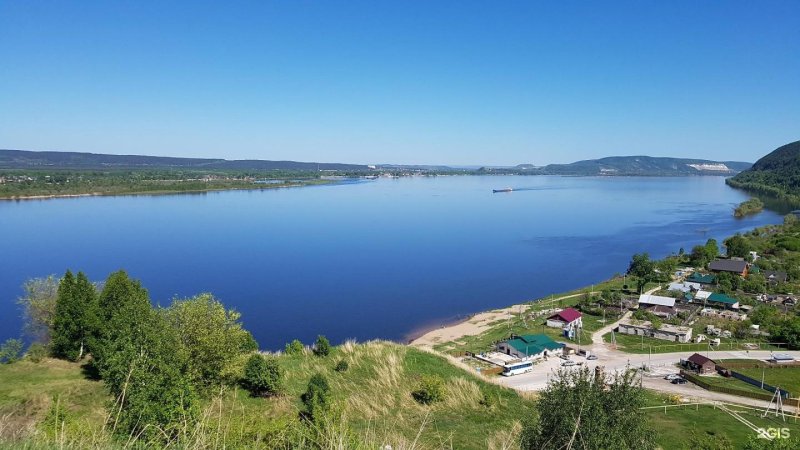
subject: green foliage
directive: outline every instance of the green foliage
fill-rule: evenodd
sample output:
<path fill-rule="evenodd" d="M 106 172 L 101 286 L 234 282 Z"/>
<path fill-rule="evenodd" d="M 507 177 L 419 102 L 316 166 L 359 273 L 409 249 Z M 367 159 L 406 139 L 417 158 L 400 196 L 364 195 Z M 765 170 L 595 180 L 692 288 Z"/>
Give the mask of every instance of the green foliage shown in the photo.
<path fill-rule="evenodd" d="M 304 346 L 299 340 L 295 339 L 290 342 L 292 343 L 287 343 L 285 347 L 284 353 L 288 355 L 299 355 L 304 353 Z"/>
<path fill-rule="evenodd" d="M 540 395 L 536 403 L 537 421 L 530 418 L 524 422 L 521 448 L 542 450 L 570 448 L 595 449 L 646 450 L 655 448 L 654 432 L 639 410 L 646 403 L 643 389 L 639 388 L 635 372 L 614 375 L 611 380 L 599 379 L 586 367 L 576 370 L 560 370 Z"/>
<path fill-rule="evenodd" d="M 4 363 L 8 364 L 13 363 L 19 360 L 23 347 L 23 342 L 19 339 L 8 339 L 0 345 L 0 363 Z"/>
<path fill-rule="evenodd" d="M 744 281 L 740 283 L 741 289 L 748 293 L 764 293 L 767 287 L 767 283 L 765 278 L 762 274 L 758 273 L 750 273 Z"/>
<path fill-rule="evenodd" d="M 254 396 L 266 396 L 275 395 L 281 392 L 284 373 L 275 357 L 258 354 L 253 354 L 248 360 L 244 368 L 243 383 L 244 387 Z"/>
<path fill-rule="evenodd" d="M 741 257 L 743 258 L 749 255 L 751 248 L 748 240 L 739 234 L 737 234 L 729 238 L 724 241 L 724 244 L 727 250 L 728 257 Z"/>
<path fill-rule="evenodd" d="M 797 450 L 800 446 L 800 439 L 795 437 L 785 438 L 778 438 L 770 440 L 758 437 L 750 436 L 742 448 L 742 450 Z"/>
<path fill-rule="evenodd" d="M 315 343 L 314 348 L 314 353 L 316 356 L 325 357 L 329 355 L 331 350 L 330 344 L 327 338 L 323 335 L 319 335 Z"/>
<path fill-rule="evenodd" d="M 724 293 L 732 293 L 738 290 L 743 282 L 742 278 L 738 275 L 728 272 L 721 272 L 716 275 L 717 280 L 717 284 L 718 290 Z"/>
<path fill-rule="evenodd" d="M 68 410 L 65 404 L 62 400 L 61 396 L 54 396 L 50 406 L 41 425 L 44 432 L 50 437 L 51 435 L 54 441 L 58 441 L 58 436 L 64 428 L 66 424 L 74 419 Z"/>
<path fill-rule="evenodd" d="M 55 357 L 73 360 L 82 358 L 90 348 L 99 332 L 99 307 L 96 289 L 83 272 L 79 272 L 76 278 L 68 270 L 59 285 L 53 322 L 51 350 Z"/>
<path fill-rule="evenodd" d="M 23 287 L 25 294 L 16 301 L 23 311 L 25 332 L 31 336 L 36 340 L 45 344 L 49 343 L 54 320 L 59 280 L 52 275 L 45 278 L 36 278 L 26 281 Z"/>
<path fill-rule="evenodd" d="M 752 168 L 742 172 L 731 178 L 727 179 L 726 183 L 734 187 L 745 189 L 749 191 L 792 200 L 797 200 L 800 195 L 800 140 L 780 147 L 757 161 Z"/>
<path fill-rule="evenodd" d="M 25 356 L 33 362 L 37 363 L 39 362 L 48 355 L 48 350 L 46 346 L 37 342 L 33 342 L 29 347 L 27 351 Z"/>
<path fill-rule="evenodd" d="M 770 328 L 770 333 L 772 334 L 773 340 L 786 343 L 790 349 L 795 350 L 800 349 L 800 317 L 795 316 L 793 317 L 782 320 Z"/>
<path fill-rule="evenodd" d="M 301 399 L 305 407 L 305 412 L 306 418 L 315 423 L 319 423 L 331 409 L 332 403 L 332 398 L 330 387 L 326 377 L 322 373 L 317 373 L 311 377 L 306 390 L 304 394 L 302 394 Z"/>
<path fill-rule="evenodd" d="M 731 441 L 725 435 L 706 433 L 699 433 L 695 430 L 690 431 L 689 445 L 692 450 L 734 450 L 734 447 Z"/>
<path fill-rule="evenodd" d="M 735 208 L 734 212 L 734 216 L 738 218 L 744 217 L 748 215 L 755 214 L 763 210 L 764 204 L 760 199 L 756 198 L 752 198 L 748 200 L 743 202 Z"/>
<path fill-rule="evenodd" d="M 433 404 L 444 400 L 445 396 L 445 391 L 443 379 L 436 375 L 423 375 L 416 389 L 411 393 L 413 398 L 419 403 L 425 405 Z"/>
<path fill-rule="evenodd" d="M 252 351 L 254 341 L 250 333 L 242 327 L 240 314 L 233 310 L 226 310 L 223 304 L 214 298 L 211 294 L 205 293 L 189 299 L 175 300 L 169 308 L 161 311 L 168 324 L 176 331 L 182 352 L 186 354 L 187 360 L 186 374 L 194 385 L 201 387 L 207 387 L 218 385 L 223 382 L 222 372 L 238 355 Z"/>
<path fill-rule="evenodd" d="M 641 292 L 643 288 L 647 283 L 655 278 L 655 262 L 650 259 L 648 253 L 642 253 L 633 255 L 627 273 L 636 277 L 637 279 L 637 290 Z"/>
<path fill-rule="evenodd" d="M 338 361 L 334 368 L 335 372 L 346 372 L 349 368 L 349 363 L 345 360 L 343 359 Z"/>

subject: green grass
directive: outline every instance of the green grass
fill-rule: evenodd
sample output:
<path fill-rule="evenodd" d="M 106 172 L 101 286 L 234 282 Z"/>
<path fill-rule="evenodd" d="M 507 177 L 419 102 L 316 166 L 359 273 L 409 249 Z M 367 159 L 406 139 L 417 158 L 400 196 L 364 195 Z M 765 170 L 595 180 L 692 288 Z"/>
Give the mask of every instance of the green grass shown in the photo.
<path fill-rule="evenodd" d="M 716 386 L 741 390 L 749 392 L 764 394 L 769 394 L 769 392 L 758 387 L 733 377 L 728 378 L 721 376 L 700 376 L 701 380 L 709 384 Z"/>
<path fill-rule="evenodd" d="M 721 339 L 720 346 L 709 347 L 708 341 L 697 343 L 680 343 L 647 337 L 615 333 L 618 350 L 628 353 L 641 354 L 649 353 L 696 352 L 704 354 L 708 351 L 711 358 L 714 359 L 714 351 L 747 350 L 742 346 L 746 343 L 754 343 L 759 345 L 761 350 L 779 350 L 780 348 L 772 345 L 752 340 L 747 340 Z M 603 335 L 604 342 L 611 343 L 611 332 Z"/>
<path fill-rule="evenodd" d="M 790 392 L 794 398 L 800 396 L 800 367 L 789 367 L 785 368 L 766 368 L 762 370 L 761 368 L 734 368 L 730 369 L 757 380 L 762 380 L 763 372 L 764 382 L 773 386 L 776 386 Z"/>
<path fill-rule="evenodd" d="M 644 415 L 649 418 L 653 427 L 657 432 L 656 439 L 658 444 L 665 449 L 676 449 L 689 448 L 689 440 L 692 432 L 702 435 L 706 434 L 715 435 L 724 435 L 734 443 L 734 448 L 742 448 L 744 443 L 755 433 L 729 414 L 712 406 L 704 405 L 683 405 L 685 406 L 669 407 L 666 411 L 662 408 L 647 409 L 643 411 Z M 761 418 L 757 412 L 745 408 L 730 407 L 741 414 L 748 420 L 758 427 L 771 428 L 788 427 L 792 436 L 800 436 L 800 423 L 796 422 L 794 418 L 788 418 L 786 423 L 772 417 L 768 418 Z M 665 405 L 671 404 L 666 397 L 659 394 L 651 393 L 648 402 L 650 406 Z"/>

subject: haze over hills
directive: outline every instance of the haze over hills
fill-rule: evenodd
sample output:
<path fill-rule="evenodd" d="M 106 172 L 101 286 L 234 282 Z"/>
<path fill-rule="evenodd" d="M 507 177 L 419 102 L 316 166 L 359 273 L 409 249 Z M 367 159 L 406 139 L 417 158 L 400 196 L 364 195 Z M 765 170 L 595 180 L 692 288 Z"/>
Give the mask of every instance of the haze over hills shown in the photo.
<path fill-rule="evenodd" d="M 744 171 L 727 181 L 729 185 L 735 187 L 780 197 L 800 197 L 800 141 L 796 141 L 780 147 L 758 160 L 750 169 Z"/>
<path fill-rule="evenodd" d="M 356 164 L 258 160 L 233 160 L 206 158 L 188 158 L 135 155 L 119 155 L 71 152 L 11 150 L 0 149 L 0 169 L 165 169 L 234 170 L 367 171 L 375 168 L 389 171 L 408 170 L 428 172 L 441 172 L 458 171 L 462 172 L 569 175 L 668 176 L 715 175 L 731 175 L 748 169 L 752 164 L 744 162 L 641 156 L 619 156 L 580 161 L 569 164 L 553 164 L 541 167 L 530 164 L 521 164 L 511 167 L 491 167 L 467 168 L 463 166 L 385 164 L 374 166 Z"/>

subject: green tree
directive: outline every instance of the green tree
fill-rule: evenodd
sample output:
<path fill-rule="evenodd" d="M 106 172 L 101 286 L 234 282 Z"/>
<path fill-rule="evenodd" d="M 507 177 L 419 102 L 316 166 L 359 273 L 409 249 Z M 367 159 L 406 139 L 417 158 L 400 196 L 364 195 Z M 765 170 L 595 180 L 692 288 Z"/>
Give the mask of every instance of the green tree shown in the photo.
<path fill-rule="evenodd" d="M 420 404 L 428 405 L 442 401 L 445 397 L 444 383 L 441 377 L 437 375 L 423 375 L 416 389 L 412 393 L 412 397 Z"/>
<path fill-rule="evenodd" d="M 332 401 L 331 399 L 330 386 L 325 376 L 321 373 L 317 373 L 311 377 L 305 392 L 300 398 L 305 406 L 305 413 L 307 418 L 314 423 L 320 423 L 324 417 L 330 410 Z"/>
<path fill-rule="evenodd" d="M 283 352 L 288 355 L 298 355 L 303 354 L 304 350 L 303 344 L 299 340 L 295 339 L 290 342 L 292 343 L 287 343 Z"/>
<path fill-rule="evenodd" d="M 689 448 L 696 450 L 733 450 L 734 446 L 728 437 L 725 434 L 699 433 L 694 429 L 690 431 Z"/>
<path fill-rule="evenodd" d="M 724 241 L 727 251 L 727 255 L 730 257 L 744 257 L 748 256 L 751 249 L 749 241 L 738 233 L 732 237 L 731 237 Z"/>
<path fill-rule="evenodd" d="M 704 247 L 706 254 L 707 261 L 711 261 L 719 256 L 719 245 L 715 239 L 711 238 L 712 239 L 708 239 Z"/>
<path fill-rule="evenodd" d="M 243 383 L 246 389 L 250 391 L 253 396 L 263 396 L 274 395 L 280 392 L 282 388 L 283 376 L 283 372 L 276 357 L 254 354 L 248 359 L 244 370 Z"/>
<path fill-rule="evenodd" d="M 791 350 L 800 349 L 800 317 L 795 316 L 791 318 L 785 319 L 779 322 L 770 328 L 771 333 L 774 341 L 786 343 Z"/>
<path fill-rule="evenodd" d="M 323 335 L 319 335 L 315 343 L 314 348 L 314 354 L 318 356 L 323 357 L 330 355 L 331 348 L 330 344 L 327 338 Z"/>
<path fill-rule="evenodd" d="M 175 300 L 169 308 L 161 311 L 167 323 L 175 329 L 182 351 L 187 355 L 187 367 L 186 372 L 191 382 L 200 387 L 209 387 L 223 382 L 222 374 L 224 369 L 241 354 L 253 351 L 252 338 L 249 332 L 242 327 L 240 314 L 233 310 L 226 310 L 223 304 L 214 298 L 211 294 L 205 293 L 189 299 Z"/>
<path fill-rule="evenodd" d="M 699 245 L 693 247 L 690 256 L 690 264 L 697 268 L 703 268 L 709 263 L 709 259 L 707 255 L 706 248 L 703 246 Z"/>
<path fill-rule="evenodd" d="M 561 370 L 551 379 L 546 388 L 537 399 L 535 407 L 539 420 L 528 419 L 523 427 L 521 448 L 542 450 L 572 448 L 593 449 L 646 450 L 657 448 L 653 438 L 655 433 L 639 408 L 645 405 L 644 392 L 638 385 L 635 372 L 629 371 L 623 374 L 615 374 L 610 380 L 594 374 L 586 367 L 576 370 Z"/>
<path fill-rule="evenodd" d="M 23 309 L 25 332 L 39 342 L 45 345 L 49 344 L 55 313 L 59 281 L 55 276 L 51 275 L 45 278 L 36 278 L 26 281 L 23 286 L 25 294 L 19 298 L 17 303 Z"/>
<path fill-rule="evenodd" d="M 648 253 L 642 253 L 633 255 L 627 273 L 637 278 L 637 289 L 640 293 L 646 284 L 654 279 L 655 275 L 655 262 L 650 259 Z"/>
<path fill-rule="evenodd" d="M 20 357 L 23 347 L 23 342 L 19 339 L 8 339 L 0 345 L 0 363 L 4 363 L 8 364 L 16 362 Z"/>
<path fill-rule="evenodd" d="M 97 334 L 99 325 L 97 295 L 95 288 L 83 272 L 79 272 L 76 278 L 71 274 L 68 270 L 59 285 L 53 322 L 52 343 L 53 356 L 73 360 L 81 359 Z"/>

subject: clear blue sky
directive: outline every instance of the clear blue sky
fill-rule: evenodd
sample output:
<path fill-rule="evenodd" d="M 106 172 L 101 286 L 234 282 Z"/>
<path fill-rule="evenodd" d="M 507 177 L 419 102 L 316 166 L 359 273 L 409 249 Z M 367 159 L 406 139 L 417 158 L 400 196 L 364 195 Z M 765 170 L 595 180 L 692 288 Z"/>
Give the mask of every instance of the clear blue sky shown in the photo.
<path fill-rule="evenodd" d="M 575 2 L 359 1 L 199 2 L 155 1 L 0 1 L 0 148 L 185 156 L 372 163 L 501 164 L 566 162 L 603 156 L 639 154 L 753 161 L 781 144 L 800 139 L 800 1 L 699 2 L 695 1 Z"/>

